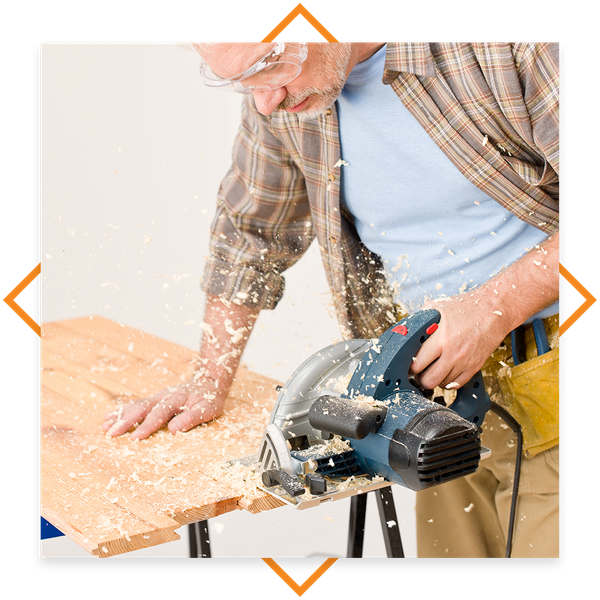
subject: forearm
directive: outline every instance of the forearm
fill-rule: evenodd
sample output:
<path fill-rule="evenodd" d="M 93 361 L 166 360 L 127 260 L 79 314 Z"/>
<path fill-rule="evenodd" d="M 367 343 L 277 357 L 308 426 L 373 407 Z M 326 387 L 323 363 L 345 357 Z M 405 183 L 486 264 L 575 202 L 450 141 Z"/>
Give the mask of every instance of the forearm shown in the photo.
<path fill-rule="evenodd" d="M 559 234 L 556 233 L 515 262 L 472 293 L 472 297 L 476 306 L 481 305 L 482 310 L 487 308 L 491 314 L 503 323 L 503 329 L 507 334 L 533 315 L 557 301 L 559 297 Z"/>
<path fill-rule="evenodd" d="M 439 385 L 454 387 L 464 385 L 484 363 L 508 334 L 527 319 L 558 299 L 559 285 L 558 269 L 559 265 L 559 235 L 555 234 L 480 287 L 470 292 L 431 302 L 426 306 L 438 309 L 441 315 L 440 327 L 423 345 L 413 361 L 412 370 L 424 388 L 433 388 Z"/>
<path fill-rule="evenodd" d="M 121 435 L 133 427 L 137 427 L 131 435 L 132 440 L 146 438 L 167 422 L 170 432 L 187 431 L 199 424 L 212 420 L 221 414 L 242 354 L 259 312 L 209 295 L 207 301 L 203 339 L 196 369 L 191 379 L 179 385 L 161 390 L 151 397 L 138 400 L 106 415 L 103 427 L 111 437 Z"/>
<path fill-rule="evenodd" d="M 245 347 L 260 311 L 257 309 L 227 301 L 215 296 L 207 295 L 205 316 L 203 326 L 203 336 L 199 354 L 198 369 L 194 376 L 196 380 L 205 376 L 219 383 L 215 387 L 228 390 L 231 385 Z"/>

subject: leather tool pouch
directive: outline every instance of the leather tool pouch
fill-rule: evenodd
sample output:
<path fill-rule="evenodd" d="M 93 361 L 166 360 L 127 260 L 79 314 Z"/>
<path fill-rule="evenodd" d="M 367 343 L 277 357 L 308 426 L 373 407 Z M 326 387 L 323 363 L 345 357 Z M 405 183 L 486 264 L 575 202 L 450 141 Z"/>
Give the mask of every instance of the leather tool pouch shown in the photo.
<path fill-rule="evenodd" d="M 503 396 L 502 405 L 521 424 L 525 455 L 530 457 L 559 444 L 559 348 L 557 347 L 548 352 L 508 369 L 502 369 L 498 374 L 498 380 Z"/>

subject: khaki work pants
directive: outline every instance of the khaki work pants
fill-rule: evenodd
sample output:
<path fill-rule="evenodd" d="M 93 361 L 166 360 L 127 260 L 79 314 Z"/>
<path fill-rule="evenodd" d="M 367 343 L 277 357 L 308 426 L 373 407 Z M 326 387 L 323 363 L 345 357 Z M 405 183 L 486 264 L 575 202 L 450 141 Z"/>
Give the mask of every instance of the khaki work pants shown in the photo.
<path fill-rule="evenodd" d="M 504 558 L 509 522 L 517 447 L 516 433 L 497 415 L 488 411 L 482 429 L 482 444 L 492 450 L 491 456 L 482 460 L 476 473 L 417 493 L 417 544 L 419 557 L 490 558 Z M 531 382 L 527 381 L 521 401 L 518 393 L 512 394 L 507 383 L 506 364 L 510 362 L 511 348 L 508 339 L 501 349 L 483 369 L 491 399 L 505 407 L 522 425 L 525 450 L 522 461 L 517 511 L 511 557 L 559 557 L 559 457 L 558 434 L 558 318 L 551 318 L 547 325 L 554 350 L 552 356 L 539 372 L 542 384 L 536 387 L 533 375 Z M 530 408 L 538 402 L 542 403 L 549 394 L 547 388 L 555 388 L 556 397 L 546 403 L 546 407 L 554 405 L 554 416 Z M 525 373 L 537 371 L 538 359 L 533 358 L 531 364 L 525 363 L 511 370 L 516 373 L 515 382 Z M 539 387 L 543 391 L 539 399 L 530 391 Z M 530 356 L 533 341 L 528 337 L 527 349 Z M 490 379 L 490 370 L 495 371 L 496 378 Z"/>

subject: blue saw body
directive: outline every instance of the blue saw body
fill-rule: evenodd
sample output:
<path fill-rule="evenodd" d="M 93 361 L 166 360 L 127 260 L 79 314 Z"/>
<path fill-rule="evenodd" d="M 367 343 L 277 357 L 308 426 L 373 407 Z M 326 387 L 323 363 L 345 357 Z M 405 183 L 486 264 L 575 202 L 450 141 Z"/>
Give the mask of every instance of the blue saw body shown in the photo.
<path fill-rule="evenodd" d="M 472 473 L 477 469 L 481 454 L 480 427 L 491 404 L 485 390 L 481 373 L 477 373 L 469 383 L 457 390 L 456 400 L 448 407 L 428 398 L 425 391 L 416 386 L 410 374 L 410 366 L 421 346 L 436 330 L 441 317 L 437 310 L 425 310 L 403 319 L 375 340 L 356 340 L 342 348 L 341 343 L 325 349 L 301 365 L 281 392 L 264 438 L 259 459 L 264 469 L 273 472 L 280 468 L 290 474 L 302 476 L 310 471 L 328 478 L 358 476 L 377 476 L 417 491 Z M 318 448 L 334 435 L 343 438 L 349 449 L 335 456 L 318 457 Z M 332 392 L 324 380 L 345 369 L 352 375 L 344 393 Z M 320 362 L 331 365 L 325 376 Z"/>

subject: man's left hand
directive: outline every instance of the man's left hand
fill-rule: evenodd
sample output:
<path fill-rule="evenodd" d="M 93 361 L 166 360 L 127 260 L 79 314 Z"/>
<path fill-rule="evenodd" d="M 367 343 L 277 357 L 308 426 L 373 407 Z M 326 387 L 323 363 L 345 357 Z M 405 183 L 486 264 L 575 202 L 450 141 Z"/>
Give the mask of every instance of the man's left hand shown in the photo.
<path fill-rule="evenodd" d="M 434 308 L 440 312 L 441 316 L 439 327 L 422 346 L 413 361 L 411 371 L 420 386 L 426 389 L 432 389 L 438 386 L 450 389 L 462 387 L 479 371 L 487 359 L 511 330 L 508 321 L 501 311 L 478 294 L 461 294 L 440 302 L 427 304 L 426 308 Z"/>
<path fill-rule="evenodd" d="M 413 361 L 411 370 L 420 386 L 426 389 L 432 389 L 438 386 L 450 389 L 461 387 L 471 379 L 503 340 L 512 330 L 547 306 L 558 300 L 559 290 L 559 236 L 557 232 L 541 245 L 537 246 L 503 271 L 475 290 L 426 304 L 424 308 L 435 308 L 440 312 L 441 318 L 438 329 L 425 341 Z"/>

